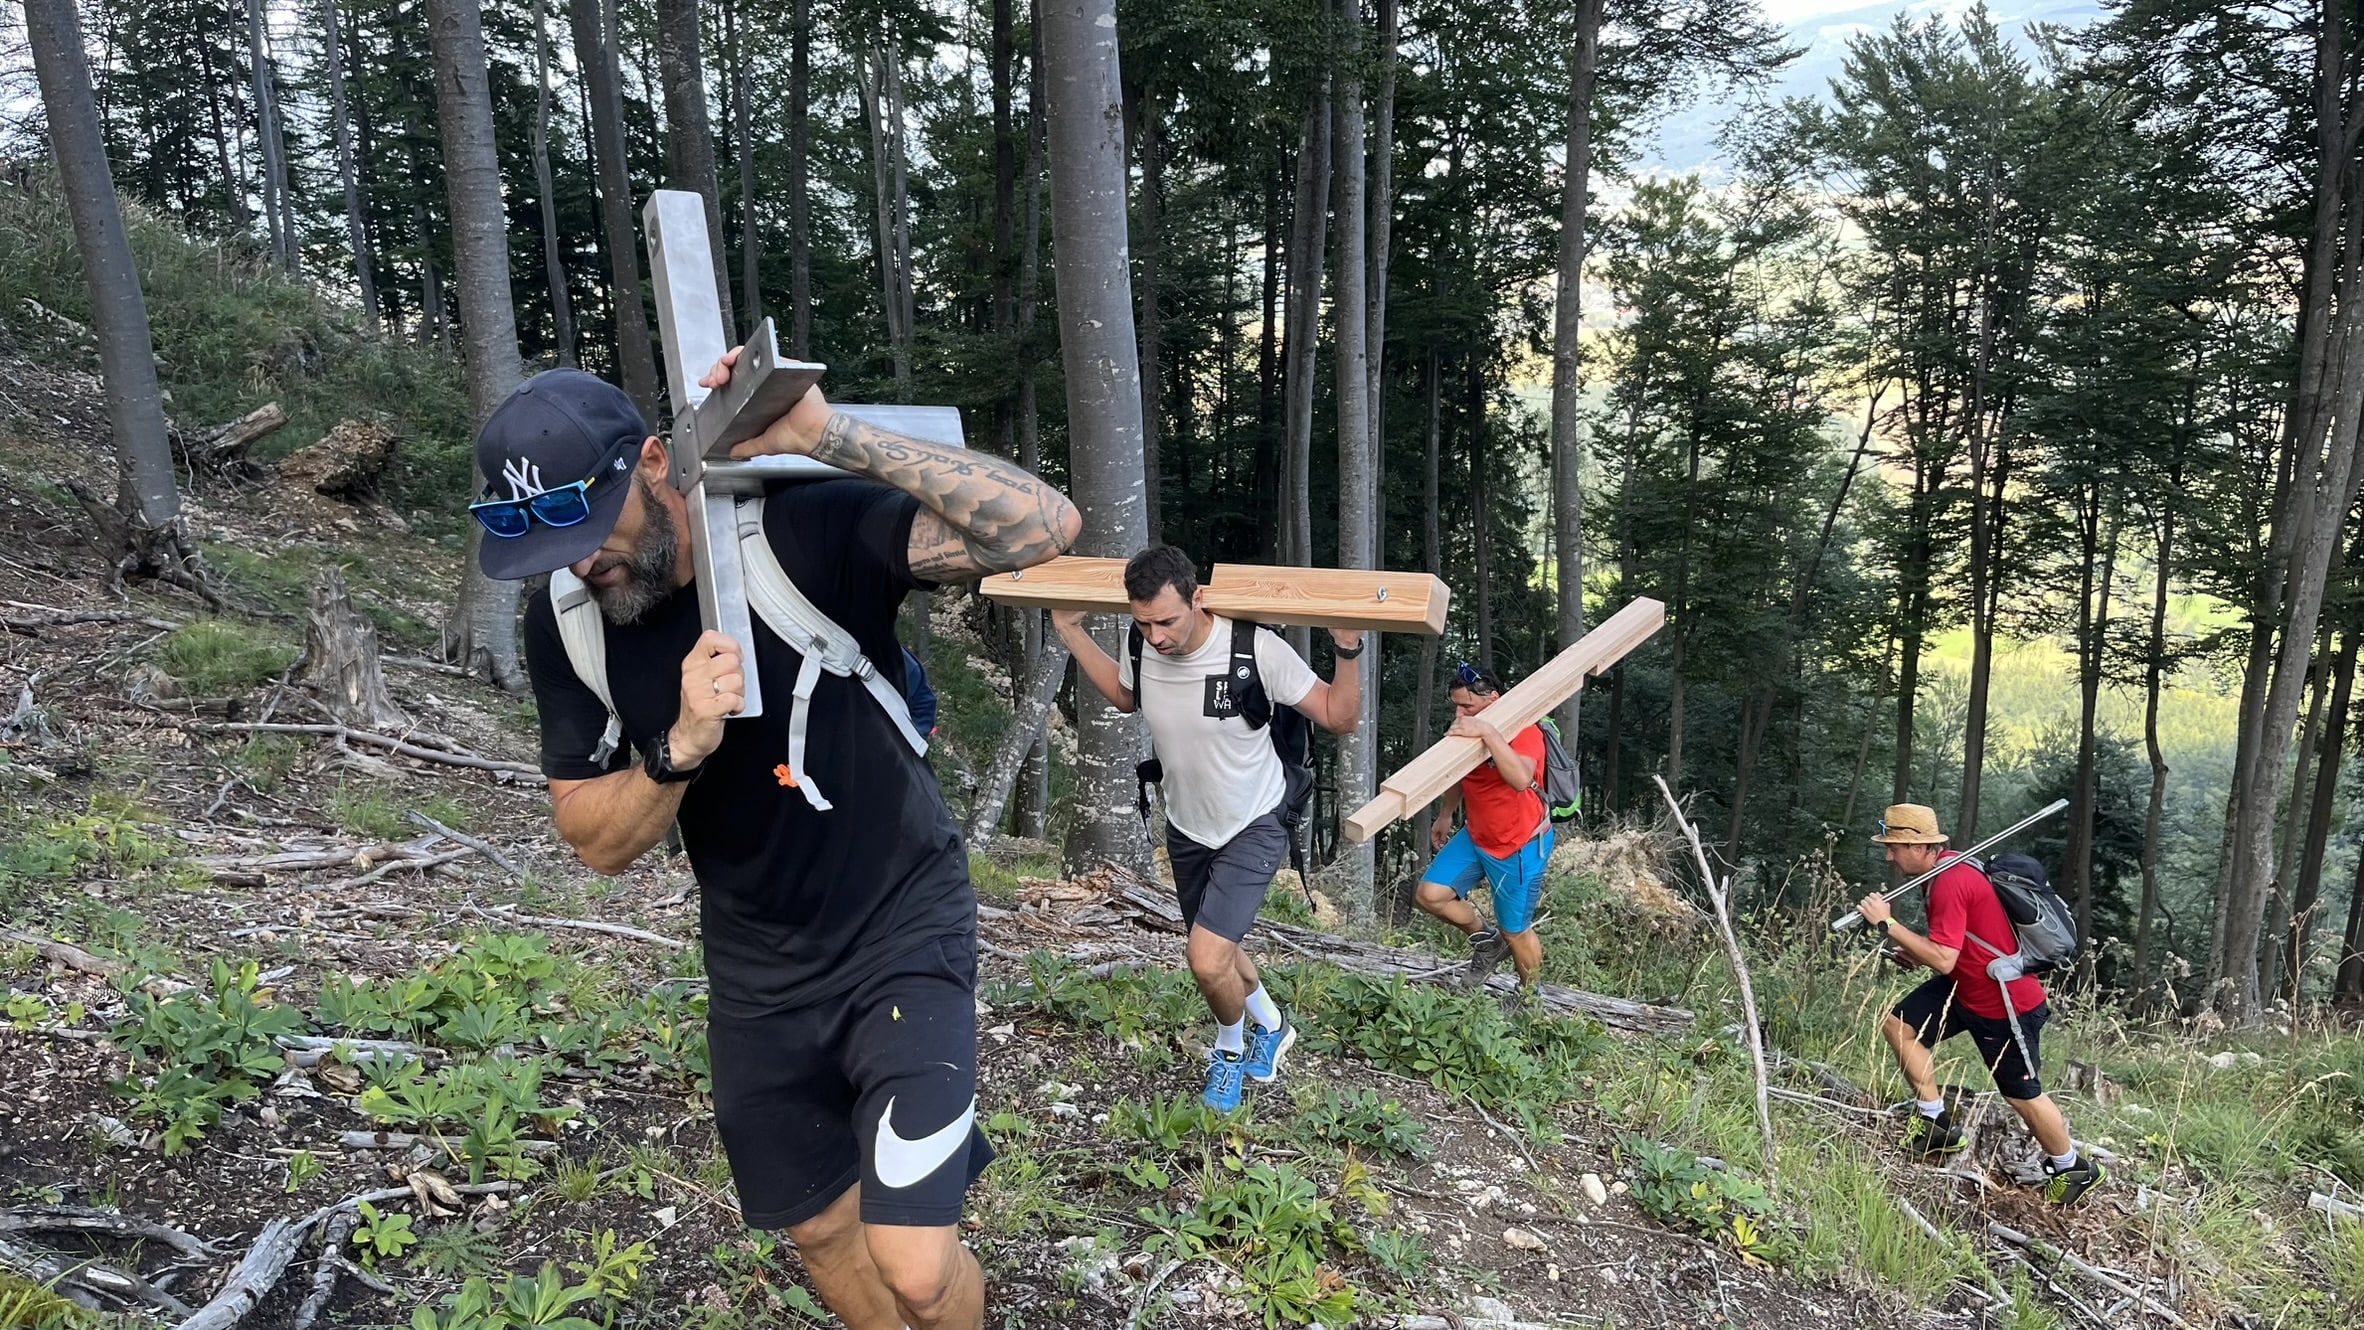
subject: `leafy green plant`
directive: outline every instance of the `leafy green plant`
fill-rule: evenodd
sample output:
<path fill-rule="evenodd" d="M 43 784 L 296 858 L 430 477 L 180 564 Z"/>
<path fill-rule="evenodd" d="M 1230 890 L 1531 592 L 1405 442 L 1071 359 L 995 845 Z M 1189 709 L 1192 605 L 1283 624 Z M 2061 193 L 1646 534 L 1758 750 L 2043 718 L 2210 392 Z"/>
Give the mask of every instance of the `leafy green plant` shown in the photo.
<path fill-rule="evenodd" d="M 1186 1092 L 1167 1098 L 1152 1097 L 1143 1103 L 1128 1096 L 1119 1099 L 1110 1109 L 1107 1130 L 1114 1137 L 1139 1141 L 1171 1155 L 1186 1143 L 1220 1128 L 1222 1119 L 1207 1108 L 1198 1094 Z"/>
<path fill-rule="evenodd" d="M 1751 1265 L 1778 1264 L 1790 1246 L 1776 1225 L 1773 1202 L 1759 1183 L 1704 1164 L 1693 1154 L 1630 1134 L 1620 1139 L 1618 1150 L 1640 1175 L 1631 1191 L 1636 1204 L 1654 1217 L 1675 1227 L 1692 1230 L 1729 1245 Z"/>
<path fill-rule="evenodd" d="M 134 986 L 125 993 L 127 1016 L 114 1027 L 112 1038 L 132 1054 L 133 1075 L 115 1083 L 116 1092 L 132 1100 L 133 1119 L 159 1122 L 166 1154 L 176 1154 L 218 1122 L 224 1105 L 250 1098 L 285 1064 L 275 1039 L 300 1032 L 303 1020 L 294 1009 L 272 1003 L 262 991 L 258 966 L 250 961 L 236 967 L 217 959 L 212 966 L 210 985 L 157 997 Z"/>
<path fill-rule="evenodd" d="M 363 1263 L 373 1269 L 380 1259 L 399 1258 L 419 1240 L 413 1229 L 413 1218 L 408 1213 L 379 1211 L 372 1202 L 362 1201 L 356 1207 L 361 1221 L 354 1229 L 351 1240 L 361 1254 Z"/>
<path fill-rule="evenodd" d="M 1177 1213 L 1160 1206 L 1145 1207 L 1138 1213 L 1160 1232 L 1148 1241 L 1151 1251 L 1172 1249 L 1186 1256 L 1215 1255 L 1231 1262 L 1241 1275 L 1243 1298 L 1268 1326 L 1312 1324 L 1341 1327 L 1354 1317 L 1356 1291 L 1325 1262 L 1333 1239 L 1348 1245 L 1358 1241 L 1352 1229 L 1337 1217 L 1334 1204 L 1313 1179 L 1284 1164 L 1247 1163 L 1227 1154 L 1205 1181 L 1199 1205 Z"/>
<path fill-rule="evenodd" d="M 322 1164 L 309 1150 L 297 1150 L 286 1158 L 287 1178 L 284 1189 L 289 1193 L 296 1192 L 322 1172 Z"/>
<path fill-rule="evenodd" d="M 592 1241 L 591 1260 L 568 1263 L 568 1268 L 600 1297 L 615 1302 L 625 1302 L 636 1292 L 644 1269 L 654 1256 L 645 1242 L 635 1242 L 623 1247 L 613 1230 L 602 1230 Z"/>
<path fill-rule="evenodd" d="M 1316 1139 L 1336 1145 L 1373 1149 L 1412 1159 L 1426 1158 L 1432 1149 L 1425 1124 L 1410 1116 L 1398 1101 L 1383 1098 L 1367 1088 L 1342 1091 L 1325 1088 L 1310 1103 L 1302 1104 L 1295 1124 L 1300 1131 Z"/>

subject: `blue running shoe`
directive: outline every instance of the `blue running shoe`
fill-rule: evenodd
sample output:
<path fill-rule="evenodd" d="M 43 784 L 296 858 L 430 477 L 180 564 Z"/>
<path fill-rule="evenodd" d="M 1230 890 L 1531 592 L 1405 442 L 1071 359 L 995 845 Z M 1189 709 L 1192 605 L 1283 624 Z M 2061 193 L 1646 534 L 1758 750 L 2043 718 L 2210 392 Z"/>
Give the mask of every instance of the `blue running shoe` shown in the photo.
<path fill-rule="evenodd" d="M 1244 1088 L 1244 1076 L 1247 1064 L 1242 1054 L 1218 1052 L 1210 1057 L 1208 1076 L 1202 1099 L 1205 1105 L 1216 1112 L 1228 1114 L 1241 1106 Z"/>
<path fill-rule="evenodd" d="M 1281 1061 L 1297 1040 L 1297 1033 L 1293 1024 L 1284 1017 L 1282 1026 L 1276 1030 L 1269 1030 L 1249 1021 L 1246 1060 L 1246 1075 L 1259 1083 L 1270 1083 L 1275 1079 Z"/>

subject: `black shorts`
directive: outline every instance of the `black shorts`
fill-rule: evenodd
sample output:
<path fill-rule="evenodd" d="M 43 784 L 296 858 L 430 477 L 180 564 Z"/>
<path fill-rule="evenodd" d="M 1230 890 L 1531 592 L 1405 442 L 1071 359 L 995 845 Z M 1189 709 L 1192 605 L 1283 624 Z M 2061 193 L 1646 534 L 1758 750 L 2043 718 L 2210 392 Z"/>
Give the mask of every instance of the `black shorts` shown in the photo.
<path fill-rule="evenodd" d="M 1923 1046 L 1934 1049 L 1941 1041 L 1961 1033 L 1969 1033 L 2000 1092 L 2008 1099 L 2033 1100 L 2044 1093 L 2035 1070 L 2023 1059 L 2008 1019 L 1986 1017 L 1967 1010 L 1957 999 L 1953 978 L 1941 975 L 1923 982 L 1890 1010 L 1894 1016 L 1913 1029 Z M 2040 1067 L 2040 1037 L 2049 1013 L 2047 1002 L 2017 1016 L 2026 1041 L 2027 1055 Z"/>
<path fill-rule="evenodd" d="M 1185 931 L 1195 924 L 1237 944 L 1249 932 L 1288 848 L 1288 833 L 1275 810 L 1255 820 L 1220 847 L 1207 847 L 1168 826 L 1168 851 Z"/>
<path fill-rule="evenodd" d="M 865 1224 L 934 1227 L 958 1223 L 966 1190 L 995 1156 L 976 1124 L 975 946 L 972 937 L 950 934 L 882 963 L 852 990 L 819 1004 L 753 1019 L 711 1016 L 709 1042 L 716 1118 L 747 1224 L 758 1229 L 784 1228 L 815 1218 L 857 1181 L 861 1187 L 860 1218 Z"/>

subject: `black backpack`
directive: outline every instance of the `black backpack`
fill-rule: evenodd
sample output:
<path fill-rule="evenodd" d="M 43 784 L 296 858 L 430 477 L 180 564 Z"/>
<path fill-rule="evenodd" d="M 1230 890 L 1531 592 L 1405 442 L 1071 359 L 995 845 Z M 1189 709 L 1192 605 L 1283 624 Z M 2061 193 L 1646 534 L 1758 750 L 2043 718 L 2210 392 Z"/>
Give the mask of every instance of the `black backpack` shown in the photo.
<path fill-rule="evenodd" d="M 1551 822 L 1556 825 L 1574 820 L 1581 811 L 1581 794 L 1579 772 L 1574 756 L 1564 743 L 1555 721 L 1547 716 L 1537 721 L 1545 741 L 1545 760 L 1534 781 L 1535 791 L 1543 797 Z"/>
<path fill-rule="evenodd" d="M 2073 910 L 2049 880 L 2048 874 L 2041 862 L 2026 854 L 2006 853 L 1982 864 L 1972 861 L 1986 875 L 2014 926 L 2018 948 L 2027 974 L 2041 974 L 2070 966 L 2078 954 L 2080 942 Z"/>
<path fill-rule="evenodd" d="M 1301 833 L 1315 786 L 1311 722 L 1293 707 L 1274 705 L 1262 686 L 1255 650 L 1257 631 L 1279 632 L 1249 620 L 1231 620 L 1230 660 L 1227 669 L 1232 705 L 1252 729 L 1265 729 L 1284 770 L 1285 792 L 1277 814 L 1287 831 L 1292 865 L 1298 872 L 1311 908 L 1312 898 Z M 1149 786 L 1162 783 L 1162 763 L 1154 754 L 1136 767 L 1138 810 L 1146 826 L 1150 813 Z M 1143 680 L 1141 668 L 1144 639 L 1137 625 L 1128 630 L 1128 648 L 1136 698 Z"/>

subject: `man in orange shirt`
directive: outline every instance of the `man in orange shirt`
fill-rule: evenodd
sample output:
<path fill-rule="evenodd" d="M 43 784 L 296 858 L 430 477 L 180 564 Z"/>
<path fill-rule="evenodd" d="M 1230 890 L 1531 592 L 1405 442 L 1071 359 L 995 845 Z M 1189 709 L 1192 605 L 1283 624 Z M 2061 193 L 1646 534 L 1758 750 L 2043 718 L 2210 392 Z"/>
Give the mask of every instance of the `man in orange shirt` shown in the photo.
<path fill-rule="evenodd" d="M 1470 935 L 1473 951 L 1466 982 L 1478 986 L 1506 956 L 1512 959 L 1521 984 L 1510 1006 L 1526 1008 L 1538 978 L 1543 951 L 1532 925 L 1553 843 L 1552 827 L 1540 789 L 1546 749 L 1542 730 L 1533 724 L 1507 738 L 1483 714 L 1502 696 L 1501 682 L 1491 671 L 1460 663 L 1448 694 L 1457 715 L 1447 734 L 1481 740 L 1490 757 L 1442 795 L 1431 835 L 1435 855 L 1414 897 L 1419 908 Z M 1497 926 L 1485 927 L 1467 898 L 1481 881 L 1490 886 Z M 1466 825 L 1455 831 L 1454 814 L 1465 806 Z"/>

